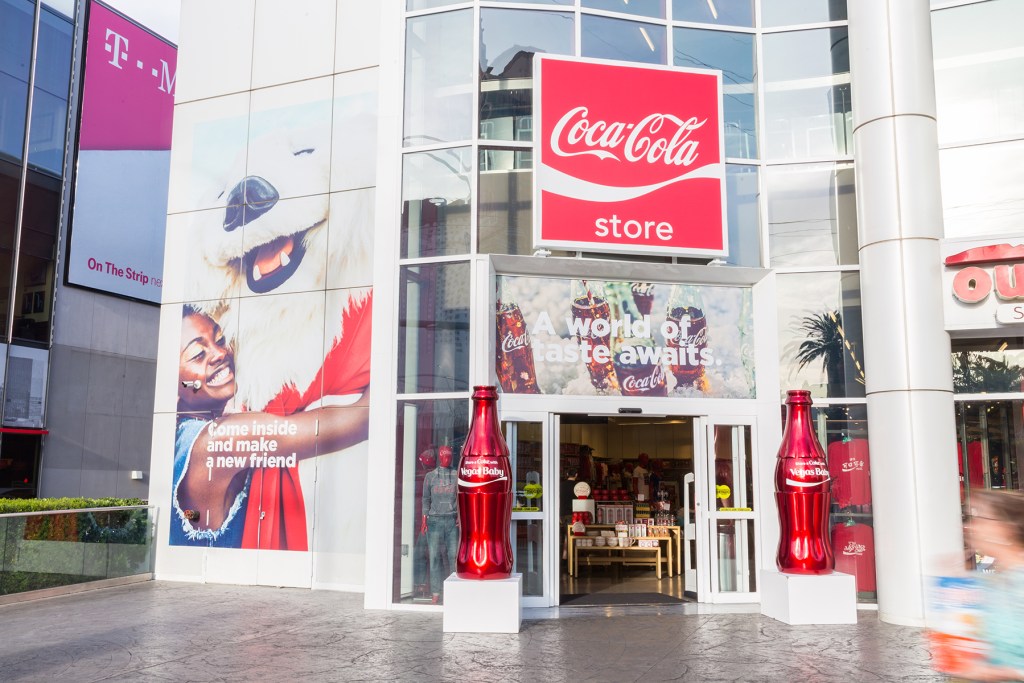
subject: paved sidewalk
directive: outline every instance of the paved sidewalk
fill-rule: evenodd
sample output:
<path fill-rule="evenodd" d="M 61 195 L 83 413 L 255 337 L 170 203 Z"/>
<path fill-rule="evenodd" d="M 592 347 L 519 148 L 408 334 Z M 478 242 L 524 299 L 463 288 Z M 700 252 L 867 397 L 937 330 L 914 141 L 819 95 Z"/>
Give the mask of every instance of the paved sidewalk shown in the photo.
<path fill-rule="evenodd" d="M 561 610 L 568 617 L 526 621 L 520 635 L 442 634 L 440 613 L 363 611 L 361 595 L 292 589 L 150 582 L 0 607 L 0 681 L 349 681 L 372 680 L 429 681 L 617 681 L 795 681 L 802 683 L 821 681 L 941 681 L 931 670 L 920 630 L 879 623 L 874 612 L 862 612 L 857 626 L 791 627 L 756 614 L 688 614 L 680 607 Z"/>

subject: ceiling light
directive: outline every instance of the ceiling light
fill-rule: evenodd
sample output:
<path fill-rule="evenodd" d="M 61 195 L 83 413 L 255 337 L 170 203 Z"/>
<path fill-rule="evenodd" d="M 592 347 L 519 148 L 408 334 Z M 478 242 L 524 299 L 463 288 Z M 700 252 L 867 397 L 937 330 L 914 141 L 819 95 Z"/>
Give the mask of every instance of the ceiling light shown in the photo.
<path fill-rule="evenodd" d="M 643 27 L 639 27 L 639 31 L 640 31 L 644 39 L 652 52 L 656 51 L 655 45 L 653 43 L 645 28 Z"/>
<path fill-rule="evenodd" d="M 715 4 L 714 5 L 714 0 L 707 0 L 708 6 L 712 14 L 714 19 L 717 20 L 718 16 Z"/>

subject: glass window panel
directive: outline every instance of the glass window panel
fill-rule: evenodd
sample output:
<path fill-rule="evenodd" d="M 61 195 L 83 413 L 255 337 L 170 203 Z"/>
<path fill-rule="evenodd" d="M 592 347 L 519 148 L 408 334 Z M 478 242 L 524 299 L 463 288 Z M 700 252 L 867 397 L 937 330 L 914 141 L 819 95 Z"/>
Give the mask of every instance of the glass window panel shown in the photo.
<path fill-rule="evenodd" d="M 1024 376 L 1024 338 L 997 337 L 989 339 L 972 339 L 952 340 L 952 360 L 954 392 L 960 394 L 993 393 L 1013 393 L 1021 391 L 1022 387 L 1021 381 Z"/>
<path fill-rule="evenodd" d="M 523 596 L 543 596 L 543 522 L 539 520 L 513 520 L 511 526 L 511 536 L 514 544 L 515 558 L 515 572 L 522 574 Z"/>
<path fill-rule="evenodd" d="M 1024 213 L 1024 140 L 1015 141 L 940 150 L 939 154 L 945 237 L 950 238 L 980 235 L 1021 234 L 1021 217 Z"/>
<path fill-rule="evenodd" d="M 458 541 L 454 515 L 446 514 L 456 492 L 455 460 L 460 452 L 468 431 L 469 405 L 467 399 L 426 401 L 399 401 L 397 415 L 395 520 L 398 532 L 395 537 L 393 592 L 395 603 L 430 603 L 442 601 L 443 582 L 455 568 L 454 554 Z M 451 468 L 441 467 L 442 449 L 451 449 Z"/>
<path fill-rule="evenodd" d="M 724 260 L 731 265 L 761 267 L 761 244 L 759 214 L 759 206 L 758 167 L 734 164 L 727 164 L 726 169 L 727 219 L 728 223 L 729 254 Z"/>
<path fill-rule="evenodd" d="M 60 175 L 63 169 L 64 147 L 64 135 L 67 124 L 67 102 L 70 78 L 72 43 L 72 26 L 69 21 L 45 10 L 41 15 L 35 86 L 30 137 L 29 160 L 34 166 Z"/>
<path fill-rule="evenodd" d="M 468 253 L 470 249 L 471 163 L 471 148 L 457 148 L 405 155 L 403 162 L 403 186 L 401 234 L 401 258 L 417 258 Z"/>
<path fill-rule="evenodd" d="M 773 267 L 829 266 L 858 263 L 857 219 L 854 182 L 854 170 L 852 164 L 802 164 L 786 166 L 770 166 L 766 168 L 766 185 L 769 229 L 770 261 Z"/>
<path fill-rule="evenodd" d="M 480 153 L 478 226 L 479 252 L 485 253 L 532 254 L 532 183 L 533 179 L 531 150 L 481 148 Z"/>
<path fill-rule="evenodd" d="M 735 26 L 754 27 L 754 15 L 753 0 L 673 0 L 673 19 L 677 21 L 684 21 Z"/>
<path fill-rule="evenodd" d="M 592 15 L 582 15 L 581 46 L 582 56 L 643 63 L 660 64 L 667 64 L 666 27 Z"/>
<path fill-rule="evenodd" d="M 815 398 L 864 397 L 864 362 L 859 281 L 859 274 L 854 272 L 827 272 L 818 273 L 780 274 L 777 278 L 777 291 L 780 361 L 780 380 L 782 395 L 789 389 L 808 389 Z"/>
<path fill-rule="evenodd" d="M 542 431 L 542 422 L 518 422 L 514 423 L 502 422 L 502 429 L 510 450 L 510 459 L 514 475 L 513 487 L 516 496 L 513 508 L 513 512 L 539 512 L 543 510 L 542 496 L 544 483 L 542 477 L 543 470 Z M 515 438 L 509 438 L 509 431 L 514 424 Z"/>
<path fill-rule="evenodd" d="M 726 508 L 730 511 L 750 511 L 754 509 L 753 467 L 752 458 L 751 430 L 748 425 L 715 425 L 714 435 L 715 465 L 712 491 L 718 509 Z"/>
<path fill-rule="evenodd" d="M 26 428 L 42 428 L 44 424 L 44 413 L 49 353 L 46 349 L 32 348 L 10 344 L 8 348 L 7 366 L 5 380 L 5 398 L 3 420 L 4 426 Z"/>
<path fill-rule="evenodd" d="M 570 55 L 574 54 L 574 26 L 572 14 L 553 12 L 492 9 L 481 9 L 480 55 L 481 83 L 480 108 L 480 137 L 486 139 L 517 140 L 532 141 L 532 76 L 533 54 L 540 53 Z"/>
<path fill-rule="evenodd" d="M 847 156 L 853 153 L 852 120 L 847 29 L 843 27 L 765 35 L 763 39 L 765 88 L 766 146 L 765 155 L 768 159 Z"/>
<path fill-rule="evenodd" d="M 550 5 L 565 6 L 571 6 L 575 4 L 575 0 L 491 0 L 492 2 L 496 2 L 526 4 Z"/>
<path fill-rule="evenodd" d="M 1024 4 L 1016 0 L 998 0 L 932 12 L 933 44 L 938 130 L 940 144 L 999 137 L 1018 137 L 1024 134 L 1024 81 L 1019 77 L 1024 70 L 1024 54 L 1019 27 L 1024 21 Z"/>
<path fill-rule="evenodd" d="M 0 491 L 4 491 L 4 497 L 15 498 L 36 498 L 38 490 L 39 460 L 41 439 L 40 435 L 4 434 L 0 438 Z M 4 538 L 7 558 L 13 556 L 19 549 L 20 543 L 27 543 L 24 532 L 17 534 L 12 531 L 10 536 Z M 53 578 L 62 574 L 46 574 L 32 572 L 37 577 L 46 577 L 51 580 L 39 587 L 51 587 L 57 580 Z M 66 546 L 67 541 L 55 545 Z M 30 554 L 26 548 L 25 557 Z M 34 556 L 38 557 L 38 547 Z M 48 514 L 46 518 L 53 519 Z M 43 520 L 41 516 L 35 519 Z"/>
<path fill-rule="evenodd" d="M 409 11 L 423 10 L 436 8 L 454 4 L 463 1 L 461 0 L 407 0 L 406 5 L 406 9 Z"/>
<path fill-rule="evenodd" d="M 847 19 L 847 0 L 762 0 L 762 26 L 769 27 L 835 21 L 843 21 Z"/>
<path fill-rule="evenodd" d="M 469 362 L 469 329 L 470 267 L 467 262 L 403 267 L 400 272 L 398 368 L 398 393 L 415 393 L 461 391 L 468 390 Z"/>
<path fill-rule="evenodd" d="M 408 19 L 406 40 L 404 144 L 417 145 L 468 139 L 472 135 L 473 49 L 472 13 L 469 9 Z"/>
<path fill-rule="evenodd" d="M 665 0 L 618 0 L 582 0 L 581 6 L 585 8 L 609 11 L 653 18 L 665 18 Z"/>
<path fill-rule="evenodd" d="M 683 28 L 675 28 L 674 33 L 674 65 L 683 67 L 721 70 L 723 75 L 723 98 L 726 157 L 757 158 L 758 154 L 754 79 L 756 74 L 755 43 L 753 34 Z"/>
<path fill-rule="evenodd" d="M 718 592 L 729 593 L 744 593 L 757 591 L 756 576 L 756 554 L 754 520 L 737 519 L 733 520 L 718 520 L 717 531 L 713 538 L 713 551 L 718 553 L 718 575 L 713 577 L 715 586 Z"/>
<path fill-rule="evenodd" d="M 19 261 L 15 305 L 14 338 L 45 343 L 49 341 L 54 269 L 53 265 L 61 196 L 61 181 L 55 178 L 32 171 L 28 175 L 25 200 L 21 246 L 22 252 Z"/>
<path fill-rule="evenodd" d="M 22 0 L 0 0 L 0 152 L 14 159 L 21 159 L 25 129 L 25 112 L 27 99 L 33 18 L 33 4 Z"/>
<path fill-rule="evenodd" d="M 874 602 L 876 595 L 870 478 L 870 461 L 868 445 L 867 410 L 864 404 L 846 405 L 814 406 L 811 414 L 817 437 L 826 453 L 832 484 L 832 503 L 830 513 L 830 531 L 836 563 L 835 570 L 855 576 L 859 602 Z"/>

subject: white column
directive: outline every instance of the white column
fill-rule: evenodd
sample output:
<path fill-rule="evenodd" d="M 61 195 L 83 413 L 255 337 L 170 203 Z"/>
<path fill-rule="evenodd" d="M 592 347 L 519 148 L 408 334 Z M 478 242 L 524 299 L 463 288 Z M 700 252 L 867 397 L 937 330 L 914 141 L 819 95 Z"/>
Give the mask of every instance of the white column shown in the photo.
<path fill-rule="evenodd" d="M 866 378 L 879 613 L 884 622 L 923 626 L 928 576 L 942 571 L 943 563 L 963 553 L 955 443 L 955 427 L 949 335 L 944 331 L 939 245 L 943 230 L 940 190 L 929 0 L 856 0 L 849 3 L 849 34 L 854 113 L 854 132 Z"/>

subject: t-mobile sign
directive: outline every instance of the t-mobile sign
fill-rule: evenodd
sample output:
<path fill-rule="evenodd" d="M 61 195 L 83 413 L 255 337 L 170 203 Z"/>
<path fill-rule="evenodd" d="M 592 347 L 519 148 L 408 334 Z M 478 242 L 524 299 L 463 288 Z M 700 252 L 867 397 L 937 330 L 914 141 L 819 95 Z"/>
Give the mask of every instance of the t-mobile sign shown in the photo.
<path fill-rule="evenodd" d="M 534 246 L 576 250 L 640 253 L 711 258 L 727 254 L 721 72 L 635 65 L 615 62 L 537 55 L 534 66 L 534 105 L 536 174 L 534 196 Z"/>

